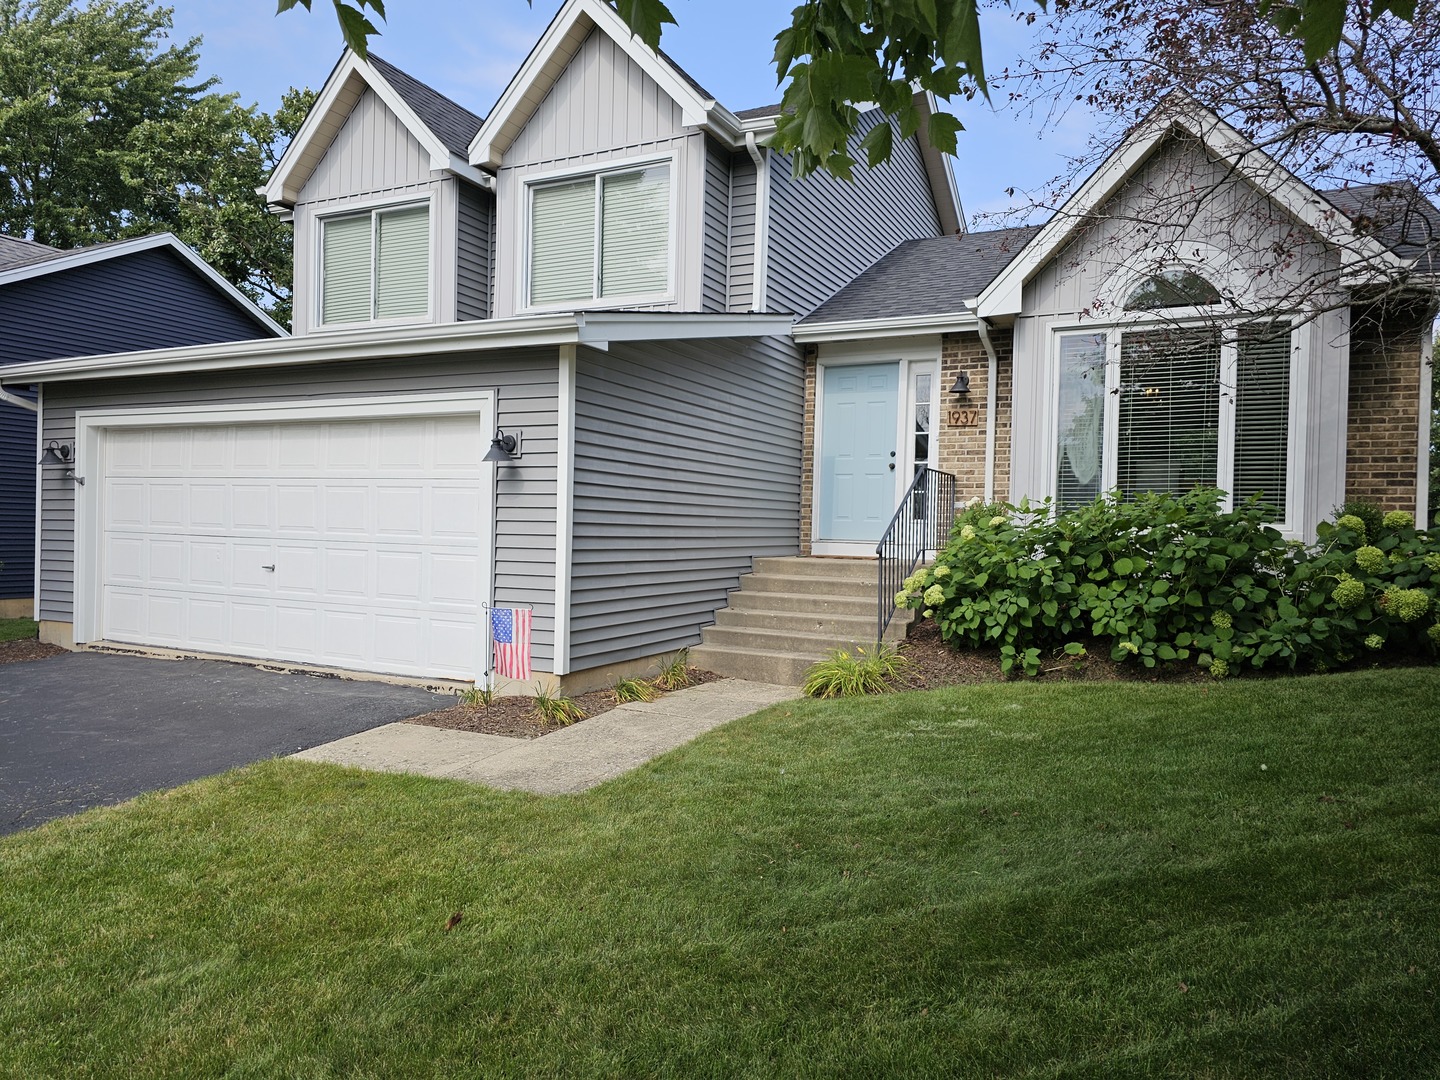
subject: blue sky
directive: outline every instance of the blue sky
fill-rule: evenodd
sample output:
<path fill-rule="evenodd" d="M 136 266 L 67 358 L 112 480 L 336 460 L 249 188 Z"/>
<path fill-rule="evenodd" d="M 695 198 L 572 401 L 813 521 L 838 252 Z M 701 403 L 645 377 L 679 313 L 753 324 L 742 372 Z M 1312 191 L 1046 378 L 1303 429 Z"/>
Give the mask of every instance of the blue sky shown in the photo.
<path fill-rule="evenodd" d="M 389 0 L 389 21 L 372 47 L 378 54 L 478 113 L 486 113 L 560 5 L 556 0 L 465 0 Z M 289 85 L 320 87 L 342 47 L 329 0 L 315 0 L 313 14 L 300 9 L 276 16 L 273 0 L 178 0 L 174 16 L 176 37 L 202 36 L 201 73 L 220 77 L 223 90 L 238 92 L 243 101 L 271 110 Z M 724 104 L 734 110 L 772 103 L 780 99 L 770 62 L 773 36 L 787 23 L 791 3 L 756 0 L 670 0 L 679 27 L 667 27 L 662 43 L 668 53 Z M 1056 129 L 1040 133 L 1038 122 L 1027 116 L 993 111 L 987 103 L 957 101 L 951 106 L 968 129 L 961 134 L 955 170 L 967 216 L 1003 210 L 1015 202 L 1004 189 L 1037 189 L 1063 170 L 1065 155 L 1083 151 L 1089 131 L 1084 117 L 1071 114 Z M 987 68 L 994 73 L 1009 64 L 1029 46 L 1032 35 L 1001 10 L 982 13 Z"/>

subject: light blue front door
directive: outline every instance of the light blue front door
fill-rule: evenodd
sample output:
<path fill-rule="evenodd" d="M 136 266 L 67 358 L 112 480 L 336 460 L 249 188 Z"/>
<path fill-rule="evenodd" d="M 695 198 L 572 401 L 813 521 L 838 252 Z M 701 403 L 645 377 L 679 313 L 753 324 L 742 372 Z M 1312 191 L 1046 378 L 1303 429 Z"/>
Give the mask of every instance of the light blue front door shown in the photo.
<path fill-rule="evenodd" d="M 822 384 L 821 455 L 817 489 L 819 540 L 878 542 L 895 511 L 897 466 L 897 419 L 899 363 L 824 367 Z"/>

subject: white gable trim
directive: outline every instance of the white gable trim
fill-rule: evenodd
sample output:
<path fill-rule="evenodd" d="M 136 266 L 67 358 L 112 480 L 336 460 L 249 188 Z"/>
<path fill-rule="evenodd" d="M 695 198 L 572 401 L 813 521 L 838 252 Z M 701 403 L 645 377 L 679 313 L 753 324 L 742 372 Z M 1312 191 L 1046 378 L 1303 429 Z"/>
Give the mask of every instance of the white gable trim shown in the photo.
<path fill-rule="evenodd" d="M 257 191 L 274 207 L 291 208 L 299 197 L 300 190 L 312 175 L 367 87 L 374 92 L 429 154 L 431 170 L 449 172 L 486 187 L 493 183 L 492 178 L 474 168 L 460 156 L 452 154 L 442 141 L 414 112 L 383 76 L 351 50 L 346 49 L 295 137 L 289 145 L 266 185 Z"/>
<path fill-rule="evenodd" d="M 1039 268 L 1055 256 L 1081 222 L 1120 190 L 1176 128 L 1193 136 L 1244 179 L 1275 200 L 1297 220 L 1340 249 L 1346 266 L 1364 262 L 1399 269 L 1406 263 L 1376 240 L 1353 233 L 1348 220 L 1317 192 L 1214 113 L 1183 93 L 1177 92 L 1166 98 L 1109 156 L 978 298 L 978 315 L 983 318 L 1020 314 L 1022 287 Z"/>
<path fill-rule="evenodd" d="M 703 97 L 671 64 L 639 40 L 610 5 L 598 0 L 567 0 L 506 88 L 469 146 L 469 163 L 488 170 L 498 168 L 510 146 L 593 30 L 598 29 L 618 44 L 632 60 L 682 108 L 684 124 L 711 131 L 732 149 L 743 144 L 742 122 L 711 98 Z"/>
<path fill-rule="evenodd" d="M 922 161 L 930 186 L 942 233 L 953 234 L 967 231 L 960 193 L 951 168 L 950 157 L 932 146 L 928 135 L 930 118 L 939 109 L 934 93 L 916 94 L 916 104 L 922 114 L 918 136 Z"/>
<path fill-rule="evenodd" d="M 246 313 L 272 331 L 277 337 L 289 337 L 288 332 L 277 324 L 261 309 L 189 247 L 172 234 L 167 232 L 114 243 L 108 243 L 80 249 L 50 259 L 0 272 L 0 286 L 157 248 L 169 248 L 193 267 Z"/>

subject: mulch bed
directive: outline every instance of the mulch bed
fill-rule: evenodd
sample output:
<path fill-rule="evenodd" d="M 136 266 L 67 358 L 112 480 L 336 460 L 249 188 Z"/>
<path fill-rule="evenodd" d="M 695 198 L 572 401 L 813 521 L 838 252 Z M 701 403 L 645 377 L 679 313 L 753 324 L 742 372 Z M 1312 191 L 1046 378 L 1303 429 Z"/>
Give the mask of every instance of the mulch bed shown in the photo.
<path fill-rule="evenodd" d="M 528 696 L 497 697 L 489 707 L 460 704 L 410 718 L 406 722 L 425 726 L 527 739 L 536 738 L 570 725 L 548 723 L 536 715 L 532 698 Z M 572 698 L 586 714 L 580 723 L 609 711 L 618 705 L 609 688 L 586 693 Z M 691 687 L 719 680 L 722 676 L 694 667 L 687 667 Z"/>
<path fill-rule="evenodd" d="M 35 660 L 48 658 L 68 651 L 57 645 L 40 643 L 35 637 L 4 642 L 0 642 L 0 664 Z"/>

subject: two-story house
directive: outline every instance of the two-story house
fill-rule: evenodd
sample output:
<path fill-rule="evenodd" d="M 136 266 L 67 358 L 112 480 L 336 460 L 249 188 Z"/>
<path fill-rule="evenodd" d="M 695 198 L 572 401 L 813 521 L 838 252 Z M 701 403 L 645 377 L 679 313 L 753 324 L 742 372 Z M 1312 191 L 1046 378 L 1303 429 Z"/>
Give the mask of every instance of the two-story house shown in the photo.
<path fill-rule="evenodd" d="M 45 475 L 45 530 L 68 541 L 42 550 L 38 600 L 43 634 L 62 643 L 111 641 L 423 678 L 475 679 L 487 671 L 486 604 L 533 608 L 535 668 L 581 690 L 699 641 L 742 577 L 768 557 L 869 555 L 924 468 L 957 475 L 957 496 L 1082 498 L 1112 487 L 1182 488 L 1201 481 L 1277 499 L 1281 525 L 1302 538 L 1349 490 L 1424 511 L 1416 485 L 1420 399 L 1429 389 L 1420 318 L 1372 347 L 1353 343 L 1347 300 L 1271 333 L 1280 316 L 1267 284 L 1292 271 L 1250 266 L 1214 218 L 1220 205 L 1253 209 L 1246 251 L 1264 250 L 1264 228 L 1303 235 L 1310 263 L 1340 266 L 1358 243 L 1374 261 L 1418 266 L 1428 250 L 1408 229 L 1358 239 L 1346 208 L 1303 185 L 1198 107 L 1172 103 L 1138 131 L 1046 227 L 967 234 L 947 163 L 921 139 L 897 140 L 893 160 L 846 183 L 822 175 L 794 180 L 788 158 L 764 145 L 778 109 L 727 110 L 667 58 L 642 46 L 600 0 L 568 0 L 488 116 L 479 117 L 378 58 L 342 57 L 264 193 L 295 224 L 295 327 L 291 340 L 119 354 L 65 365 L 25 364 L 15 376 L 44 383 L 43 436 L 73 446 L 77 478 Z M 710 665 L 759 675 L 767 649 L 806 662 L 791 643 L 808 622 L 827 640 L 874 639 L 874 586 L 795 616 L 769 609 L 741 635 L 717 626 L 703 648 Z M 1138 243 L 1111 209 L 1169 185 L 1177 227 Z M 802 591 L 844 564 L 831 561 L 765 582 L 776 597 Z M 1181 197 L 1201 172 L 1220 197 L 1188 213 Z M 1398 411 L 1385 439 L 1372 438 L 1373 398 Z"/>

